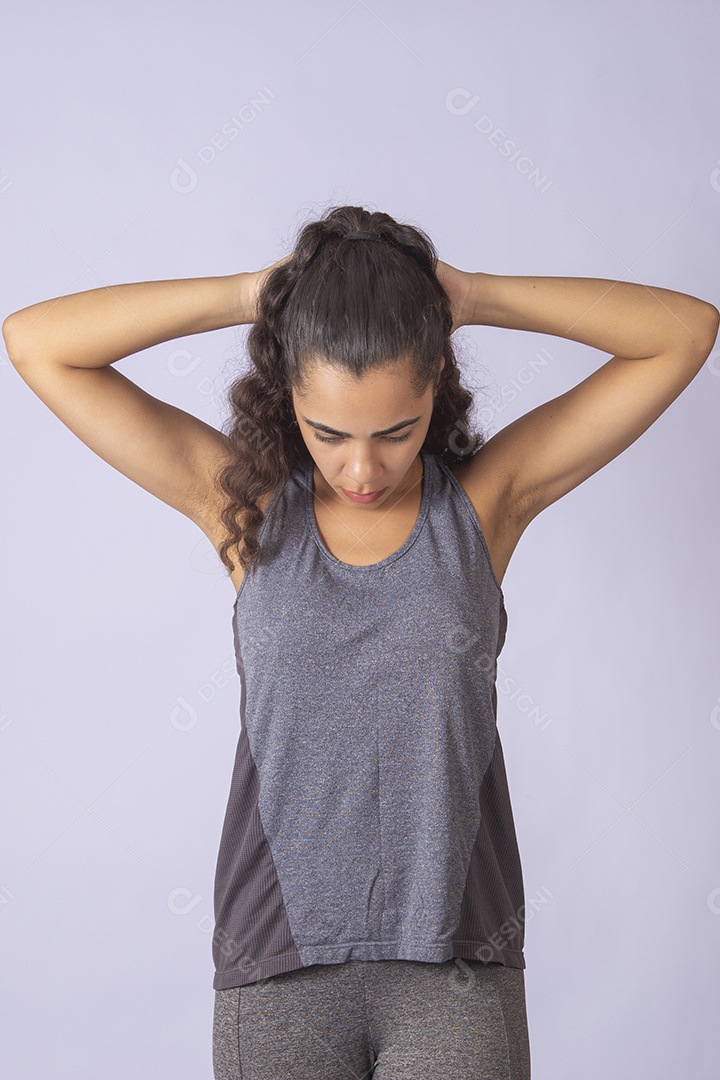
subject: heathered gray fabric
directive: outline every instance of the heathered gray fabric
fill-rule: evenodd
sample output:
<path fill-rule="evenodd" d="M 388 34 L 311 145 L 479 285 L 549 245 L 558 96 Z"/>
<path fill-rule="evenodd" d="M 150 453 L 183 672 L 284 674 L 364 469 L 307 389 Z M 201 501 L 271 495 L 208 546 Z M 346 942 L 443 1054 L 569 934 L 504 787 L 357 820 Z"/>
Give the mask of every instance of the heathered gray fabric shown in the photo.
<path fill-rule="evenodd" d="M 308 456 L 271 500 L 260 532 L 263 559 L 243 580 L 233 610 L 234 643 L 241 688 L 241 729 L 217 861 L 215 885 L 214 989 L 241 986 L 308 965 L 391 959 L 441 962 L 458 957 L 524 968 L 523 880 L 496 716 L 496 661 L 505 639 L 508 617 L 478 520 L 461 485 L 440 459 L 422 450 L 423 475 L 420 513 L 412 533 L 398 551 L 370 566 L 350 566 L 333 557 L 319 535 L 313 509 L 312 484 L 314 461 Z"/>
<path fill-rule="evenodd" d="M 397 960 L 373 961 L 351 960 L 341 964 L 311 966 L 248 985 L 215 991 L 212 1038 L 214 1080 L 376 1080 L 430 1077 L 441 1080 L 530 1080 L 531 1066 L 523 970 L 496 963 L 455 959 L 440 963 Z"/>

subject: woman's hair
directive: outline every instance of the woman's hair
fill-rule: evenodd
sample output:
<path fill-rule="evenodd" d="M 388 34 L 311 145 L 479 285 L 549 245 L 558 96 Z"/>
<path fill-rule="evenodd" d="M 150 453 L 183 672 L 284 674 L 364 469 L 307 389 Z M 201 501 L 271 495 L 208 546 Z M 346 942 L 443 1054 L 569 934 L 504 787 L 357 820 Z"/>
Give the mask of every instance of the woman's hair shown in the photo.
<path fill-rule="evenodd" d="M 423 448 L 449 464 L 466 460 L 484 444 L 484 435 L 470 431 L 468 417 L 474 395 L 462 386 L 451 339 L 452 317 L 450 301 L 435 272 L 438 257 L 434 245 L 421 228 L 399 223 L 387 214 L 353 206 L 330 208 L 321 219 L 309 222 L 301 230 L 291 255 L 267 274 L 258 298 L 256 318 L 246 340 L 252 368 L 229 387 L 232 411 L 227 436 L 235 458 L 218 473 L 217 481 L 227 500 L 221 519 L 229 534 L 219 548 L 220 559 L 230 572 L 235 568 L 227 549 L 237 544 L 240 563 L 247 570 L 261 559 L 258 535 L 264 516 L 257 499 L 285 483 L 294 467 L 311 459 L 296 420 L 291 391 L 304 392 L 304 378 L 313 361 L 319 360 L 360 377 L 370 371 L 410 359 L 413 393 L 419 398 L 432 380 L 437 386 L 434 406 Z M 370 231 L 376 239 L 344 239 L 349 232 Z M 439 373 L 442 356 L 446 363 Z"/>

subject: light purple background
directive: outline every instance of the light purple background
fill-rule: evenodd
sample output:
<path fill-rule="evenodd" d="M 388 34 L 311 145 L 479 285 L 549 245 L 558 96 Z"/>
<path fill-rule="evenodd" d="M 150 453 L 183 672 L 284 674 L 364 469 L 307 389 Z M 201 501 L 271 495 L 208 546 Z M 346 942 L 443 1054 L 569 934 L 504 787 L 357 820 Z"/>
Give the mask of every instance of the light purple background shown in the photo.
<path fill-rule="evenodd" d="M 263 267 L 287 253 L 302 223 L 332 204 L 361 204 L 426 228 L 444 259 L 468 271 L 640 280 L 719 302 L 720 165 L 717 7 L 715 3 L 443 3 L 171 4 L 128 1 L 116 5 L 28 3 L 4 17 L 0 182 L 3 263 L 1 316 L 42 299 L 120 282 L 223 274 Z M 2 646 L 0 807 L 4 821 L 0 890 L 2 1062 L 12 1078 L 211 1078 L 213 874 L 240 724 L 230 621 L 234 590 L 211 546 L 194 524 L 116 472 L 81 443 L 28 388 L 4 355 L 0 356 L 2 480 Z M 720 347 L 688 389 L 627 452 L 534 520 L 522 538 L 503 581 L 510 626 L 500 662 L 499 719 L 523 863 L 527 901 L 526 984 L 534 1080 L 718 1076 L 720 673 L 718 669 L 718 498 Z M 470 385 L 479 390 L 476 416 L 490 433 L 579 382 L 609 357 L 584 345 L 542 335 L 475 326 L 455 334 Z M 243 364 L 246 327 L 167 342 L 116 365 L 146 390 L 216 425 L 226 419 L 223 390 Z"/>

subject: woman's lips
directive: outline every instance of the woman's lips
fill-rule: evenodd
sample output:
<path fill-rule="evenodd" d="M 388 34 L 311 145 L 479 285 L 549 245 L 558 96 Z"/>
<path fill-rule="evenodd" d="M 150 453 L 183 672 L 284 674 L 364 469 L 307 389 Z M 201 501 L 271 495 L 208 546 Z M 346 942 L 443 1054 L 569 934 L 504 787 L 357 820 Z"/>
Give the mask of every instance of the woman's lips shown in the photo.
<path fill-rule="evenodd" d="M 362 503 L 369 503 L 375 501 L 383 494 L 386 489 L 384 488 L 364 495 L 342 488 L 340 490 L 349 498 L 354 501 Z"/>

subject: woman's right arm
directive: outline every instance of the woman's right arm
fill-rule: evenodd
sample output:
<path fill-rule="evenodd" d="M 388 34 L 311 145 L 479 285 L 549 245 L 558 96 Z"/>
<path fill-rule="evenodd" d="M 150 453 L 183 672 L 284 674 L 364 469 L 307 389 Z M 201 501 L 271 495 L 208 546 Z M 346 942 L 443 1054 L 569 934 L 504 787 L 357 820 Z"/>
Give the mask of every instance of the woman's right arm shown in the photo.
<path fill-rule="evenodd" d="M 266 271 L 222 276 L 121 284 L 53 298 L 10 313 L 1 326 L 8 356 L 25 382 L 70 430 L 98 455 L 123 474 L 206 529 L 218 512 L 218 495 L 214 481 L 218 468 L 228 459 L 228 439 L 223 433 L 187 412 L 155 398 L 111 366 L 115 361 L 164 341 L 255 320 L 258 287 Z"/>

